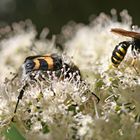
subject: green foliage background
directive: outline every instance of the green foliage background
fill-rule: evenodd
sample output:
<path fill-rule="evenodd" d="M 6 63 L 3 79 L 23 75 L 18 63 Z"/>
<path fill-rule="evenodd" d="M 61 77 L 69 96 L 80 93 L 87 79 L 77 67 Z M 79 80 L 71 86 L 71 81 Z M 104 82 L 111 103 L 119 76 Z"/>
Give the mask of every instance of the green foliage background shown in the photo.
<path fill-rule="evenodd" d="M 128 9 L 129 13 L 133 18 L 133 23 L 140 26 L 139 9 L 140 1 L 138 0 L 133 1 L 129 0 L 3 0 L 1 1 L 0 2 L 1 7 L 0 14 L 0 20 L 2 26 L 6 23 L 12 24 L 10 23 L 21 20 L 24 20 L 28 18 L 31 19 L 36 26 L 39 31 L 46 26 L 50 29 L 51 33 L 55 34 L 59 33 L 63 25 L 64 25 L 71 20 L 73 20 L 77 22 L 88 23 L 91 15 L 94 17 L 98 15 L 102 12 L 109 14 L 111 9 L 113 8 L 117 10 L 119 12 L 118 13 L 124 9 Z"/>

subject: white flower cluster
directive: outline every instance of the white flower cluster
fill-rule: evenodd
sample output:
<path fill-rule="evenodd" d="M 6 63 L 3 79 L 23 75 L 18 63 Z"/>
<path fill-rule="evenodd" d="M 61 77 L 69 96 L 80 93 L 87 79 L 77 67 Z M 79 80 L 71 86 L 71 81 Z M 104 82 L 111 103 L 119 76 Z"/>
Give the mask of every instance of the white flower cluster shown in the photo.
<path fill-rule="evenodd" d="M 22 69 L 17 70 L 22 64 L 26 56 L 37 54 L 50 53 L 61 53 L 59 49 L 56 49 L 55 38 L 49 41 L 46 37 L 48 33 L 48 29 L 44 29 L 40 35 L 40 39 L 36 39 L 36 32 L 35 28 L 29 20 L 20 23 L 16 23 L 0 31 L 3 36 L 4 36 L 0 43 L 1 44 L 0 57 L 1 64 L 0 73 L 1 78 L 0 109 L 0 127 L 2 136 L 4 130 L 10 127 L 12 117 L 14 116 L 14 122 L 17 126 L 17 128 L 24 137 L 29 140 L 33 139 L 36 140 L 76 140 L 80 139 L 85 140 L 91 140 L 98 139 L 102 140 L 135 139 L 139 139 L 140 135 L 139 120 L 140 105 L 139 102 L 140 96 L 139 92 L 140 88 L 139 65 L 139 57 L 138 57 L 134 66 L 131 65 L 133 58 L 130 47 L 124 59 L 117 69 L 111 66 L 111 58 L 112 52 L 118 43 L 125 40 L 133 40 L 122 36 L 117 36 L 110 32 L 111 28 L 119 27 L 127 30 L 131 30 L 132 20 L 125 9 L 120 14 L 122 20 L 120 23 L 117 19 L 116 10 L 111 10 L 112 16 L 109 16 L 102 13 L 88 25 L 70 23 L 63 28 L 59 38 L 62 39 L 62 43 L 64 51 L 61 55 L 64 62 L 71 65 L 70 61 L 73 61 L 80 70 L 81 75 L 77 74 L 77 72 L 71 73 L 66 78 L 67 71 L 61 70 L 63 78 L 57 77 L 55 71 L 51 73 L 47 72 L 48 77 L 41 81 L 37 74 L 35 80 L 28 79 L 28 85 L 25 89 L 23 97 L 18 106 L 16 114 L 14 114 L 14 110 L 19 93 L 24 85 L 22 74 Z M 10 80 L 12 76 L 9 72 L 17 72 L 18 76 L 14 79 Z M 97 105 L 97 98 L 94 93 L 100 98 L 100 102 Z M 135 28 L 135 31 L 139 31 L 139 28 Z"/>

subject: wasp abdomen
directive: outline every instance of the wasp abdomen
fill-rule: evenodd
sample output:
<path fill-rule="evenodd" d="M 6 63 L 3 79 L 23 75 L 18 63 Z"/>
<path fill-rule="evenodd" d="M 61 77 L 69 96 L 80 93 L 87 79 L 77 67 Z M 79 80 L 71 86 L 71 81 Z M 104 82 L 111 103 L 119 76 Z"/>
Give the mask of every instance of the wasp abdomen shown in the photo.
<path fill-rule="evenodd" d="M 121 63 L 125 56 L 130 45 L 131 44 L 125 41 L 120 43 L 115 47 L 115 49 L 113 51 L 111 59 L 113 66 L 118 67 L 120 63 Z"/>

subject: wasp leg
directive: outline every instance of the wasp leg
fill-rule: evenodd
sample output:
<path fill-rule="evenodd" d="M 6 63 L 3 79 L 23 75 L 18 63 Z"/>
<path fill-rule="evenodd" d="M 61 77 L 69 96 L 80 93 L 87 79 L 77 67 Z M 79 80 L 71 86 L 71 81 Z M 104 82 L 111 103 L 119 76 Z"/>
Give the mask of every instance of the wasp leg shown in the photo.
<path fill-rule="evenodd" d="M 137 74 L 139 74 L 139 73 L 136 68 L 135 66 L 137 58 L 137 55 L 135 49 L 135 45 L 132 44 L 131 50 L 133 57 L 133 61 L 132 59 L 131 66 L 133 67 Z"/>
<path fill-rule="evenodd" d="M 132 68 L 133 67 L 137 74 L 139 74 L 139 73 L 135 66 L 137 59 L 138 58 L 134 57 L 131 63 Z"/>
<path fill-rule="evenodd" d="M 134 56 L 132 61 L 131 64 L 133 66 L 135 66 L 136 62 L 136 58 L 137 60 L 136 56 Z"/>
<path fill-rule="evenodd" d="M 16 113 L 19 102 L 22 98 L 25 90 L 28 85 L 27 83 L 26 83 L 21 90 L 18 97 L 18 100 L 17 100 L 14 112 L 14 115 L 12 119 L 11 118 L 12 123 L 14 121 L 14 117 Z"/>
<path fill-rule="evenodd" d="M 132 45 L 132 51 L 133 59 L 131 63 L 132 68 L 133 67 L 137 74 L 139 74 L 139 73 L 135 66 L 137 60 L 137 56 L 135 50 L 134 52 L 134 47 Z"/>

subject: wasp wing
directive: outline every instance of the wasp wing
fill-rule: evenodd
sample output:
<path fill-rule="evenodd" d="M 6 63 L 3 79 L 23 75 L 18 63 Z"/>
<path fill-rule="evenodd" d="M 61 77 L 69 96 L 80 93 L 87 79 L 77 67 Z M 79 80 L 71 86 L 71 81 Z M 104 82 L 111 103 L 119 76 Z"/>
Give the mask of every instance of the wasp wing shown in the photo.
<path fill-rule="evenodd" d="M 140 33 L 132 31 L 128 31 L 120 28 L 113 28 L 112 27 L 111 32 L 116 33 L 120 35 L 127 36 L 125 37 L 130 37 L 136 39 L 140 39 Z"/>

